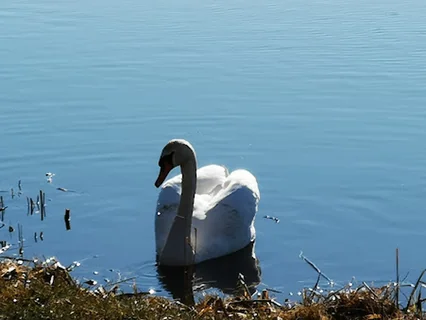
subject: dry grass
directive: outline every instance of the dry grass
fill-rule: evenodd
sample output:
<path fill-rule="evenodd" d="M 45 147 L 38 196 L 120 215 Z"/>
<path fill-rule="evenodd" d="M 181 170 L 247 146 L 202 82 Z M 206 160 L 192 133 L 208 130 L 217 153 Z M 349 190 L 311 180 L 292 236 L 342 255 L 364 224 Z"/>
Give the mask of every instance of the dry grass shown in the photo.
<path fill-rule="evenodd" d="M 409 306 L 410 312 L 403 312 L 395 302 L 397 285 L 390 284 L 380 288 L 371 288 L 365 283 L 356 289 L 347 286 L 337 291 L 325 294 L 316 292 L 316 287 L 303 291 L 301 302 L 287 302 L 283 306 L 269 298 L 268 292 L 264 291 L 259 299 L 253 299 L 247 293 L 237 297 L 223 299 L 215 296 L 208 296 L 191 307 L 165 298 L 157 297 L 142 293 L 122 294 L 117 285 L 108 290 L 100 285 L 83 286 L 76 283 L 66 268 L 55 260 L 39 262 L 15 259 L 2 259 L 0 266 L 0 319 L 163 319 L 309 319 L 418 319 L 422 314 L 416 312 L 421 302 L 420 298 Z M 418 286 L 412 290 L 420 290 Z"/>

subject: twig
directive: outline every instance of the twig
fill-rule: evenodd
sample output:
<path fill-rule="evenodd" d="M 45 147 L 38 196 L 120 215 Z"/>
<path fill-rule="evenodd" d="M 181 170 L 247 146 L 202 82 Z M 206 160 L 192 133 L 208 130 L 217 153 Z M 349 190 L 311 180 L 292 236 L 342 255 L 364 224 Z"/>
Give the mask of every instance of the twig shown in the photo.
<path fill-rule="evenodd" d="M 309 297 L 310 302 L 312 301 L 317 288 L 320 280 L 321 276 L 322 275 L 318 274 L 317 280 L 313 288 L 312 289 L 311 295 Z"/>
<path fill-rule="evenodd" d="M 18 230 L 19 246 L 19 254 L 22 258 L 22 256 L 24 252 L 24 248 L 23 250 L 24 245 L 23 232 L 23 228 L 21 224 L 18 224 Z"/>
<path fill-rule="evenodd" d="M 127 278 L 116 282 L 114 283 L 108 284 L 104 287 L 110 286 L 114 286 L 119 284 L 125 282 L 136 279 L 138 277 L 130 277 L 132 278 Z"/>
<path fill-rule="evenodd" d="M 399 294 L 400 286 L 399 269 L 399 248 L 396 248 L 396 281 L 397 283 L 395 297 L 395 304 L 398 309 L 399 303 Z"/>
<path fill-rule="evenodd" d="M 0 256 L 0 259 L 8 260 L 12 260 L 15 261 L 20 260 L 24 262 L 30 262 L 36 264 L 36 261 L 29 259 L 13 257 L 14 256 Z"/>
<path fill-rule="evenodd" d="M 0 207 L 1 217 L 1 221 L 4 221 L 4 216 L 5 212 L 8 207 L 8 206 L 2 206 Z"/>
<path fill-rule="evenodd" d="M 417 289 L 423 276 L 426 271 L 426 269 L 424 269 L 420 275 L 412 291 L 411 291 L 407 304 L 406 309 L 407 311 L 409 307 L 415 292 Z"/>
<path fill-rule="evenodd" d="M 27 215 L 31 214 L 30 213 L 30 201 L 28 196 L 26 197 L 27 203 Z"/>
<path fill-rule="evenodd" d="M 303 255 L 303 252 L 301 252 L 299 256 L 302 259 L 307 263 L 320 275 L 328 281 L 331 282 L 333 282 L 329 277 L 322 273 L 320 269 L 311 261 Z"/>
<path fill-rule="evenodd" d="M 5 210 L 7 207 L 8 206 L 4 206 L 3 196 L 0 196 L 0 205 L 1 217 L 1 221 L 4 221 L 4 216 Z"/>
<path fill-rule="evenodd" d="M 379 299 L 379 297 L 378 296 L 366 282 L 362 282 L 363 286 L 372 294 L 376 297 L 375 298 Z"/>
<path fill-rule="evenodd" d="M 39 205 L 40 207 L 41 221 L 45 220 L 44 219 L 44 207 L 43 196 L 43 192 L 41 189 L 39 192 Z"/>
<path fill-rule="evenodd" d="M 32 198 L 30 198 L 30 202 L 31 210 L 30 212 L 32 216 L 34 211 L 35 205 L 35 204 Z"/>
<path fill-rule="evenodd" d="M 252 300 L 248 300 L 232 301 L 226 304 L 229 305 L 245 305 L 250 304 L 248 305 L 257 304 L 272 304 L 280 308 L 282 307 L 282 305 L 275 301 L 270 299 L 256 299 Z"/>
<path fill-rule="evenodd" d="M 64 221 L 65 221 L 66 230 L 70 230 L 71 229 L 70 220 L 70 209 L 65 209 Z"/>
<path fill-rule="evenodd" d="M 418 297 L 416 303 L 415 303 L 417 311 L 421 312 L 422 310 L 422 305 L 421 292 L 421 288 L 418 292 Z"/>

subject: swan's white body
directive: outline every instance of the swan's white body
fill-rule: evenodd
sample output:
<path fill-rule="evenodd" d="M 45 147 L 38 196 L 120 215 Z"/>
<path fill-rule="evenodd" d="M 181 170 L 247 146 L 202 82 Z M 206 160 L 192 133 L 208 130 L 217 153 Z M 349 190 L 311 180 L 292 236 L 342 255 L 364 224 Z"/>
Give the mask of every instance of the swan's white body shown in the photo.
<path fill-rule="evenodd" d="M 229 254 L 237 251 L 243 248 L 256 238 L 254 223 L 260 197 L 259 189 L 256 179 L 250 172 L 240 169 L 229 173 L 225 167 L 217 165 L 209 165 L 199 168 L 196 172 L 197 177 L 193 211 L 192 213 L 191 242 L 194 253 L 194 263 L 197 263 Z M 163 183 L 157 202 L 155 222 L 156 252 L 160 255 L 167 241 L 170 230 L 176 218 L 182 190 L 182 173 Z"/>

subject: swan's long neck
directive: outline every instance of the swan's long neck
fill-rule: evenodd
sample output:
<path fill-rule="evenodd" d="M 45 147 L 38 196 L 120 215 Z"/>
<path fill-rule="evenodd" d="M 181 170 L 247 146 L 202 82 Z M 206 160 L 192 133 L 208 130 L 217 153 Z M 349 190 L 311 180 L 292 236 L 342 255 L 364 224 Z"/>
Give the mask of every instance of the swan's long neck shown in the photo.
<path fill-rule="evenodd" d="M 197 168 L 195 155 L 194 158 L 187 162 L 181 166 L 182 180 L 182 188 L 180 201 L 177 213 L 177 218 L 184 219 L 186 222 L 185 234 L 185 238 L 190 238 L 191 232 L 191 227 L 193 210 L 196 188 L 196 182 L 197 178 L 196 173 L 196 168 Z"/>
<path fill-rule="evenodd" d="M 197 178 L 196 171 L 197 166 L 195 154 L 192 160 L 190 160 L 181 165 L 182 179 L 182 185 L 181 196 L 177 214 L 171 228 L 165 245 L 162 251 L 160 259 L 160 263 L 166 264 L 183 265 L 190 265 L 194 263 L 194 253 L 191 244 L 191 230 L 194 201 L 196 189 L 196 182 Z"/>

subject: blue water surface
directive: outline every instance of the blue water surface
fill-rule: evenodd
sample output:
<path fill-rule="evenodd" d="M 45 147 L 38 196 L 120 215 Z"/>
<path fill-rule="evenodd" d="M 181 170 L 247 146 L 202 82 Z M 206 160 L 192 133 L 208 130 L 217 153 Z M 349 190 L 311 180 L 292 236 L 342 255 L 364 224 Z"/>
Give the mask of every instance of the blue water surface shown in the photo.
<path fill-rule="evenodd" d="M 343 284 L 355 277 L 359 281 L 377 282 L 395 280 L 395 248 L 399 246 L 401 275 L 410 272 L 408 280 L 413 280 L 426 265 L 426 254 L 421 250 L 425 239 L 426 141 L 426 2 L 417 0 L 402 1 L 326 1 L 170 1 L 84 1 L 21 0 L 0 2 L 0 187 L 7 209 L 4 220 L 7 225 L 23 224 L 26 256 L 56 256 L 65 265 L 80 260 L 81 266 L 73 272 L 78 279 L 94 278 L 103 283 L 104 278 L 134 277 L 141 290 L 155 289 L 159 294 L 170 294 L 160 283 L 155 265 L 154 238 L 154 211 L 158 191 L 154 186 L 161 149 L 170 138 L 185 138 L 195 146 L 199 165 L 216 163 L 250 170 L 258 179 L 261 198 L 256 224 L 257 240 L 255 248 L 261 271 L 260 289 L 273 287 L 284 298 L 315 282 L 317 274 L 298 257 L 301 251 L 337 283 Z M 35 198 L 40 189 L 47 194 L 46 218 L 42 221 L 39 214 L 27 216 L 27 197 Z M 0 237 L 14 244 L 7 254 L 16 254 L 18 235 L 2 228 Z M 65 208 L 71 208 L 71 230 L 65 231 L 63 216 Z M 34 233 L 44 232 L 44 241 L 34 241 Z M 45 172 L 56 173 L 51 184 L 46 181 Z M 265 219 L 265 215 L 277 217 L 281 222 Z M 18 196 L 18 179 L 22 184 L 22 194 Z M 17 194 L 11 199 L 10 188 Z"/>

